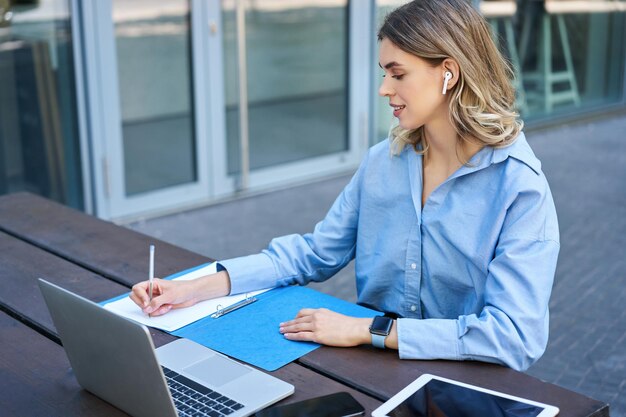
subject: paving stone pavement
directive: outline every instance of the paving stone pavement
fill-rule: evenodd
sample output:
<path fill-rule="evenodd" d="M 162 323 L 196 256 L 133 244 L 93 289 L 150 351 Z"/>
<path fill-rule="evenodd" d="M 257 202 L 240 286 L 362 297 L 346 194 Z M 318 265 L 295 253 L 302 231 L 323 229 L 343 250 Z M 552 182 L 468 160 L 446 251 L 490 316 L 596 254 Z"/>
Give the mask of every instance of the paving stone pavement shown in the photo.
<path fill-rule="evenodd" d="M 626 417 L 626 114 L 615 114 L 604 119 L 567 124 L 543 130 L 527 131 L 528 140 L 542 162 L 554 196 L 560 223 L 561 249 L 551 301 L 550 340 L 545 354 L 527 373 L 610 404 L 611 417 Z M 272 237 L 293 233 L 307 233 L 321 219 L 350 177 L 346 175 L 335 178 L 158 218 L 137 221 L 125 226 L 214 258 L 223 259 L 257 252 L 265 247 Z M 330 280 L 313 286 L 321 290 L 355 302 L 354 270 L 352 264 Z"/>
<path fill-rule="evenodd" d="M 563 126 L 557 129 L 529 134 L 529 141 L 543 163 L 543 167 L 552 189 L 559 218 L 561 237 L 561 249 L 551 303 L 550 341 L 546 353 L 528 373 L 545 380 L 609 403 L 612 417 L 626 417 L 626 122 L 626 115 L 619 115 L 605 120 Z"/>

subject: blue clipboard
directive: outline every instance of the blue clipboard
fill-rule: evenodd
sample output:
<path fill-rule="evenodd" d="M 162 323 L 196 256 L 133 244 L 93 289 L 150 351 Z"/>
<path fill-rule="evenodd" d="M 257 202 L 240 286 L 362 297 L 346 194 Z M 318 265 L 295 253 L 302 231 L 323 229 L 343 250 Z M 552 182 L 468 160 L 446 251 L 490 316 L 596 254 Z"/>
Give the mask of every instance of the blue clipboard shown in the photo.
<path fill-rule="evenodd" d="M 232 357 L 268 371 L 273 371 L 318 348 L 320 344 L 309 342 L 298 342 L 287 340 L 279 331 L 279 324 L 294 318 L 301 308 L 327 308 L 336 312 L 354 317 L 367 318 L 373 317 L 382 313 L 337 298 L 306 287 L 296 286 L 276 288 L 257 296 L 257 301 L 218 318 L 206 317 L 173 332 L 173 335 L 189 339 Z"/>

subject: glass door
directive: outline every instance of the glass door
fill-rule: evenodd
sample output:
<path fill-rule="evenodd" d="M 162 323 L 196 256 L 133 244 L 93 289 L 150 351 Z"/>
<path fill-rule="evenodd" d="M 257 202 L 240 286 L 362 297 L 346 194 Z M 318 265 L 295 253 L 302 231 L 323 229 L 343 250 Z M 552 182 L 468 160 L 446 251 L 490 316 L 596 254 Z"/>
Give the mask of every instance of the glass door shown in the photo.
<path fill-rule="evenodd" d="M 256 189 L 310 179 L 335 172 L 344 172 L 357 164 L 367 140 L 367 65 L 368 44 L 360 44 L 360 38 L 354 34 L 368 27 L 369 17 L 366 2 L 300 0 L 296 1 L 270 0 L 221 0 L 221 15 L 223 38 L 223 70 L 224 76 L 226 183 L 233 190 Z"/>
<path fill-rule="evenodd" d="M 209 192 L 206 157 L 206 128 L 209 117 L 204 114 L 206 94 L 202 59 L 205 42 L 206 30 L 205 25 L 197 25 L 205 12 L 201 1 L 179 0 L 167 0 L 156 2 L 149 0 L 107 0 L 83 3 L 85 18 L 96 23 L 92 46 L 87 45 L 88 77 L 92 77 L 88 90 L 97 92 L 91 106 L 97 108 L 92 126 L 92 140 L 95 158 L 95 178 L 99 179 L 98 214 L 103 217 L 115 219 L 153 211 L 160 211 L 207 199 Z"/>
<path fill-rule="evenodd" d="M 80 3 L 84 26 L 86 82 L 96 212 L 100 217 L 118 219 L 177 209 L 249 191 L 253 192 L 348 171 L 355 168 L 368 146 L 370 126 L 371 44 L 368 37 L 371 33 L 372 9 L 368 2 L 293 0 L 228 0 L 216 1 L 194 0 L 93 0 Z"/>

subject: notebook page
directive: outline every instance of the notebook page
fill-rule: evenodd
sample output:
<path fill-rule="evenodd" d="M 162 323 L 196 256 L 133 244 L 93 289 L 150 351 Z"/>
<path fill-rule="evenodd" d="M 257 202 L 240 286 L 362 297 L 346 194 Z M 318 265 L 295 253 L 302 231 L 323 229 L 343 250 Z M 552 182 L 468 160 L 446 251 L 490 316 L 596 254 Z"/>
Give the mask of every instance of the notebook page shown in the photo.
<path fill-rule="evenodd" d="M 243 300 L 247 297 L 255 296 L 269 290 L 268 289 L 258 291 L 230 296 L 220 297 L 215 299 L 203 301 L 191 307 L 179 309 L 174 309 L 164 315 L 155 317 L 150 317 L 141 310 L 128 296 L 128 295 L 103 304 L 104 308 L 117 314 L 150 327 L 160 329 L 168 332 L 172 332 L 209 315 L 215 312 L 218 308 L 224 308 Z M 201 268 L 193 269 L 173 279 L 174 281 L 181 280 L 189 280 L 201 277 L 216 272 L 216 263 L 212 263 Z"/>

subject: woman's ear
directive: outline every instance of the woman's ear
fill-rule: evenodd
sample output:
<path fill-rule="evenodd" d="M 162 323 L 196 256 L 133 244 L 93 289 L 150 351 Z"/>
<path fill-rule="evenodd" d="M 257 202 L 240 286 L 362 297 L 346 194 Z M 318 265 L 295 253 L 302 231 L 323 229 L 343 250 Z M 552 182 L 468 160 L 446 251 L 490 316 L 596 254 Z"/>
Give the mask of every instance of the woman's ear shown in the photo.
<path fill-rule="evenodd" d="M 441 70 L 442 84 L 445 80 L 447 78 L 446 90 L 449 91 L 455 86 L 459 79 L 459 65 L 454 59 L 450 58 L 446 58 L 441 64 Z M 451 77 L 449 74 L 446 78 L 446 73 L 451 73 Z"/>

